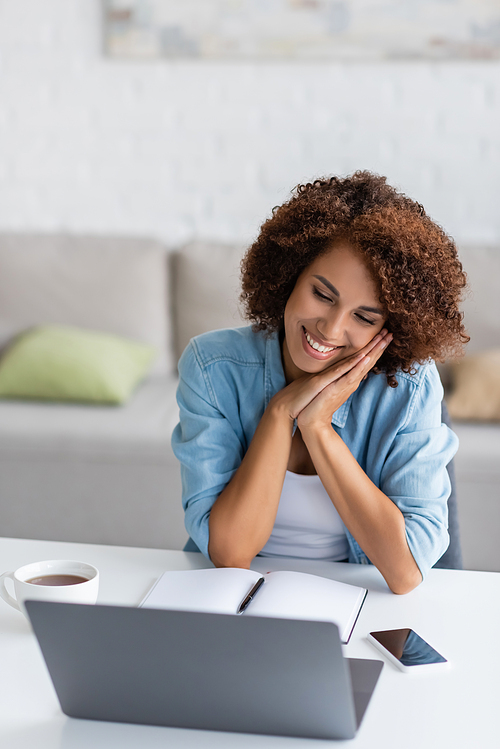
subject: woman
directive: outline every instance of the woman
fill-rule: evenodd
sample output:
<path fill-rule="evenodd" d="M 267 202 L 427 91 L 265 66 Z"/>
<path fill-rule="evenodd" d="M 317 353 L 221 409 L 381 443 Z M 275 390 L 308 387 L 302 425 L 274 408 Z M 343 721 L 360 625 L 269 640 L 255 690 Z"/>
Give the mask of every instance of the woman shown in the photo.
<path fill-rule="evenodd" d="M 181 463 L 186 526 L 191 537 L 189 549 L 200 549 L 217 566 L 248 567 L 256 554 L 374 563 L 394 593 L 405 593 L 415 588 L 448 547 L 447 507 L 450 485 L 446 467 L 459 445 L 456 437 L 441 421 L 442 386 L 433 360 L 460 351 L 467 339 L 458 305 L 466 280 L 452 240 L 426 215 L 422 207 L 386 184 L 385 178 L 360 171 L 345 179 L 332 178 L 297 187 L 294 195 L 267 220 L 242 263 L 243 299 L 252 327 L 217 331 L 193 339 L 181 358 L 178 397 L 180 421 L 173 434 L 173 449 Z"/>

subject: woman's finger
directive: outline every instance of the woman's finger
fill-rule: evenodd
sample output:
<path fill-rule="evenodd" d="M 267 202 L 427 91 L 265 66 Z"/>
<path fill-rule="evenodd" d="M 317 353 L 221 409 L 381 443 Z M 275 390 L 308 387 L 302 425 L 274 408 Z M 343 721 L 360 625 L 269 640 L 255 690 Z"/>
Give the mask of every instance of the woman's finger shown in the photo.
<path fill-rule="evenodd" d="M 371 370 L 384 351 L 393 339 L 392 333 L 388 333 L 385 337 L 377 342 L 368 353 L 363 356 L 351 369 L 348 374 L 352 374 L 354 378 L 361 374 L 361 379 Z"/>
<path fill-rule="evenodd" d="M 344 374 L 355 366 L 363 357 L 367 356 L 376 349 L 382 353 L 384 349 L 392 339 L 392 335 L 384 328 L 364 347 L 359 351 L 333 364 L 319 375 L 323 375 L 326 382 L 333 381 Z M 329 379 L 330 375 L 335 375 L 332 380 Z M 380 348 L 383 340 L 386 343 Z M 382 355 L 379 352 L 378 356 Z"/>
<path fill-rule="evenodd" d="M 392 339 L 392 335 L 385 329 L 372 339 L 368 345 L 358 352 L 335 363 L 320 373 L 310 376 L 308 381 L 312 386 L 312 391 L 315 394 L 320 393 L 322 389 L 344 377 L 355 369 L 359 367 L 361 362 L 365 373 L 369 371 L 374 365 Z M 356 369 L 355 377 L 360 370 Z"/>
<path fill-rule="evenodd" d="M 383 340 L 387 338 L 387 336 L 391 336 L 392 340 L 392 334 L 388 333 L 387 329 L 383 328 L 363 349 L 361 349 L 360 353 L 368 354 L 371 351 Z"/>
<path fill-rule="evenodd" d="M 366 355 L 373 363 L 378 360 L 384 351 L 393 339 L 392 333 L 386 333 L 386 335 L 378 341 L 377 341 Z"/>
<path fill-rule="evenodd" d="M 359 352 L 335 363 L 326 369 L 312 377 L 324 386 L 339 379 L 355 367 L 360 361 L 364 359 L 366 355 L 361 352 Z"/>
<path fill-rule="evenodd" d="M 388 333 L 387 329 L 384 328 L 359 351 L 331 365 L 331 370 L 337 367 L 341 364 L 352 362 L 357 362 L 362 355 L 367 355 L 383 340 L 387 339 L 388 335 L 392 341 L 392 334 Z"/>
<path fill-rule="evenodd" d="M 320 394 L 324 390 L 338 382 L 344 381 L 351 391 L 355 390 L 363 378 L 373 367 L 376 362 L 392 339 L 392 334 L 387 334 L 387 331 L 382 331 L 362 350 L 332 365 L 322 372 L 304 377 L 289 386 L 293 390 L 289 393 L 292 397 L 291 408 L 294 417 Z"/>
<path fill-rule="evenodd" d="M 336 365 L 333 378 L 320 382 L 320 375 L 315 375 L 313 379 L 309 384 L 315 384 L 317 389 L 314 395 L 309 391 L 307 401 L 302 403 L 297 409 L 296 417 L 307 410 L 308 414 L 307 418 L 317 418 L 313 415 L 319 408 L 320 412 L 326 406 L 330 413 L 338 408 L 356 390 L 360 383 L 367 375 L 392 339 L 392 334 L 387 334 L 375 341 L 368 354 L 359 353 L 349 361 L 341 362 L 347 366 L 341 369 L 340 364 Z"/>

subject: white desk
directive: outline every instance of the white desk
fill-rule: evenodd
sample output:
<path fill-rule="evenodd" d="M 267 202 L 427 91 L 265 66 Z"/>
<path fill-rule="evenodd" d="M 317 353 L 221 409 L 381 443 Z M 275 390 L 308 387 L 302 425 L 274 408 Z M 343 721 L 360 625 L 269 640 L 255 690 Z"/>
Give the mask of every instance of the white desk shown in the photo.
<path fill-rule="evenodd" d="M 500 573 L 433 570 L 423 585 L 405 597 L 391 594 L 376 569 L 367 566 L 307 562 L 276 565 L 261 559 L 255 567 L 262 570 L 285 568 L 313 572 L 369 588 L 369 594 L 345 654 L 349 656 L 372 658 L 380 657 L 365 638 L 369 630 L 411 626 L 451 661 L 451 670 L 438 674 L 402 674 L 387 661 L 357 737 L 352 741 L 323 741 L 106 723 L 71 719 L 63 715 L 34 637 L 25 618 L 0 600 L 0 746 L 4 749 L 163 749 L 233 748 L 290 749 L 349 746 L 353 749 L 418 749 L 439 747 L 497 749 L 500 732 L 498 728 L 500 657 Z M 0 571 L 12 570 L 31 561 L 55 558 L 75 558 L 95 564 L 101 572 L 100 603 L 135 605 L 163 570 L 207 567 L 203 555 L 173 551 L 9 539 L 0 539 Z"/>

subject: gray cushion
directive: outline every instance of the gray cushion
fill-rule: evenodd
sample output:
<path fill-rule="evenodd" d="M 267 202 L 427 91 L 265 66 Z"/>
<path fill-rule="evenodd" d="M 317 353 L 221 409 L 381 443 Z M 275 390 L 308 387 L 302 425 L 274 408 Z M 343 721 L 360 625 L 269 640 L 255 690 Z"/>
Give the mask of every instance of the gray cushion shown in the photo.
<path fill-rule="evenodd" d="M 460 244 L 458 248 L 459 257 L 468 276 L 469 290 L 462 304 L 465 324 L 471 339 L 465 350 L 468 355 L 496 347 L 500 347 L 500 247 L 496 246 Z M 454 383 L 453 373 L 449 362 L 438 363 L 438 368 L 448 397 L 452 391 Z"/>
<path fill-rule="evenodd" d="M 0 234 L 0 350 L 15 336 L 29 327 L 48 324 L 62 324 L 111 333 L 153 345 L 158 349 L 159 355 L 154 371 L 172 371 L 174 367 L 170 339 L 168 266 L 164 248 L 157 242 L 132 238 L 69 236 L 56 235 Z"/>
<path fill-rule="evenodd" d="M 467 350 L 468 354 L 492 348 L 500 345 L 500 247 L 494 246 L 468 245 L 459 245 L 459 255 L 468 276 L 471 293 L 465 300 L 463 306 L 465 323 L 471 337 Z"/>
<path fill-rule="evenodd" d="M 175 346 L 177 358 L 179 358 L 190 339 L 196 335 L 211 330 L 248 324 L 243 319 L 239 311 L 240 275 L 239 267 L 245 248 L 240 245 L 228 245 L 206 242 L 191 242 L 172 255 L 173 276 Z"/>

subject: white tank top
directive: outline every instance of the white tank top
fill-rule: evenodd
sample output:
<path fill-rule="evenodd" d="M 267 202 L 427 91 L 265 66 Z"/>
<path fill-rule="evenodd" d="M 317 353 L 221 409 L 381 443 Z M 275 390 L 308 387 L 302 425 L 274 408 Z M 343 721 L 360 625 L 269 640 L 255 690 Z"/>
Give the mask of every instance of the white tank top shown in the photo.
<path fill-rule="evenodd" d="M 287 471 L 284 482 L 275 523 L 270 538 L 260 553 L 264 556 L 285 556 L 335 561 L 347 559 L 349 551 L 345 528 L 337 511 L 326 491 L 318 475 L 301 475 Z"/>

